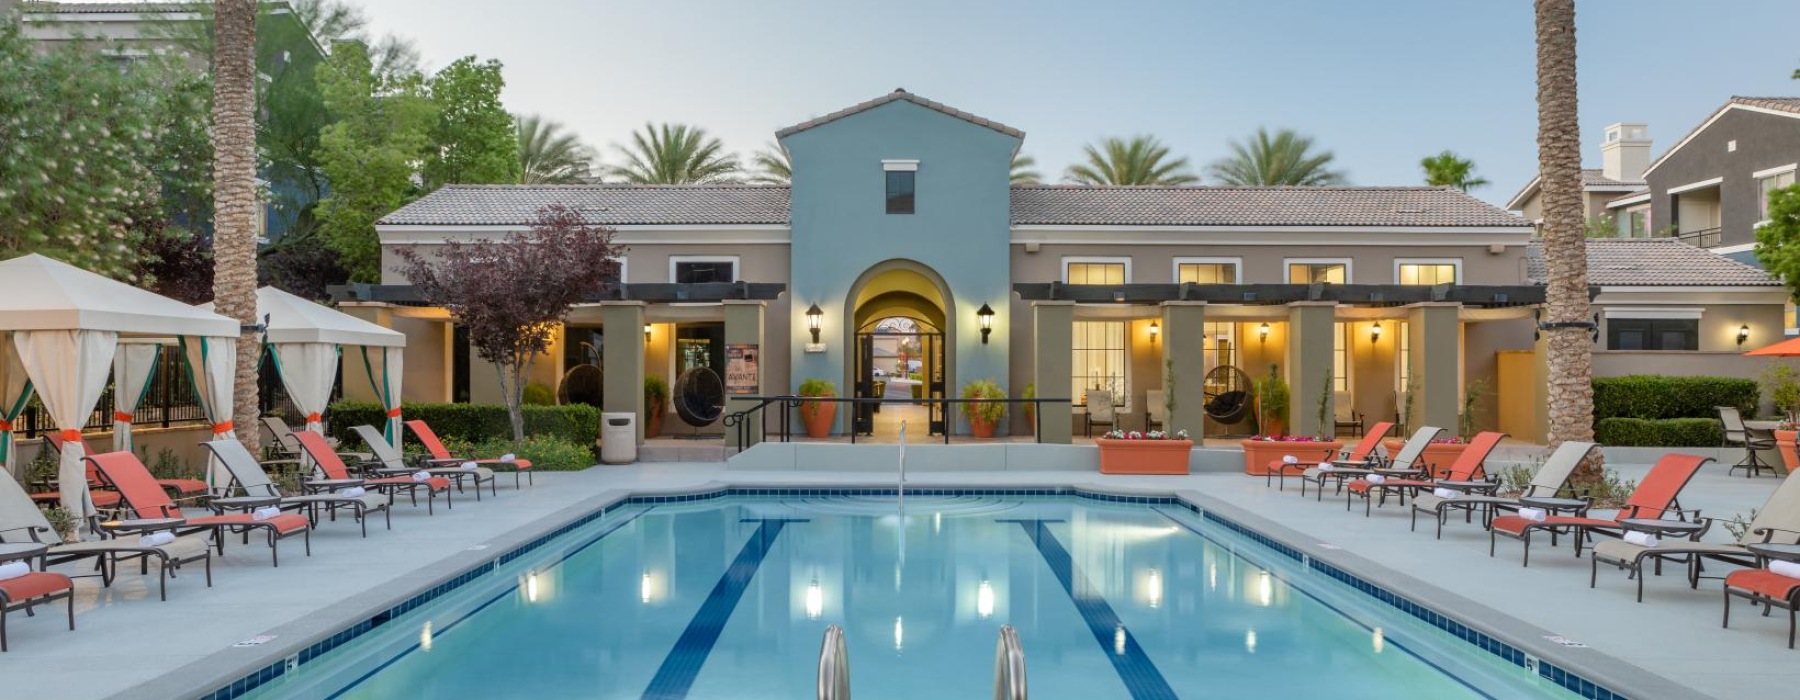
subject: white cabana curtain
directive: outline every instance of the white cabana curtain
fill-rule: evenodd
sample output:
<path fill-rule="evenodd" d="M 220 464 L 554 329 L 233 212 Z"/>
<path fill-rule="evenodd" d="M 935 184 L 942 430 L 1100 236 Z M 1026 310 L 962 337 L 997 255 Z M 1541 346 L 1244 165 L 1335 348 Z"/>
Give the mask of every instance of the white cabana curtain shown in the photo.
<path fill-rule="evenodd" d="M 132 433 L 136 412 L 148 392 L 161 356 L 161 345 L 152 343 L 128 343 L 121 344 L 113 360 L 114 394 L 114 418 L 113 451 L 136 451 Z"/>
<path fill-rule="evenodd" d="M 234 387 L 237 338 L 184 336 L 178 339 L 202 409 L 211 427 L 209 440 L 235 440 L 234 411 Z M 217 494 L 230 484 L 230 475 L 214 456 L 209 461 L 206 480 L 210 491 Z"/>
<path fill-rule="evenodd" d="M 384 435 L 393 447 L 400 448 L 402 440 L 401 382 L 404 351 L 404 347 L 390 347 L 374 348 L 364 345 L 361 350 L 365 368 L 382 404 L 386 410 L 386 422 L 384 426 Z M 371 350 L 379 351 L 379 362 L 371 358 Z"/>
<path fill-rule="evenodd" d="M 14 423 L 24 411 L 32 394 L 32 385 L 26 372 L 21 364 L 10 335 L 0 334 L 0 359 L 0 465 L 17 480 L 22 480 L 21 469 L 18 465 L 14 441 Z"/>
<path fill-rule="evenodd" d="M 339 353 L 338 345 L 327 343 L 274 343 L 272 357 L 277 366 L 277 371 L 287 391 L 289 398 L 305 416 L 305 429 L 323 435 L 322 413 L 327 409 L 336 379 Z"/>
<path fill-rule="evenodd" d="M 58 469 L 59 489 L 63 508 L 85 521 L 97 514 L 88 492 L 86 473 L 82 459 L 86 453 L 80 430 L 105 389 L 118 339 L 117 332 L 86 330 L 15 331 L 14 344 L 21 364 L 31 379 L 47 411 L 60 429 L 64 444 Z"/>

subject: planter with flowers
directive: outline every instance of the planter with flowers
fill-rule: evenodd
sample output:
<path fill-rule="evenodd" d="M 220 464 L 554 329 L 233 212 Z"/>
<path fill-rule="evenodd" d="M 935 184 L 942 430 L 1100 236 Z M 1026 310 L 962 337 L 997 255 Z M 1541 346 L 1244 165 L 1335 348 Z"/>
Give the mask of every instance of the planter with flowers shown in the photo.
<path fill-rule="evenodd" d="M 1315 462 L 1330 459 L 1344 446 L 1339 440 L 1323 440 L 1310 436 L 1280 436 L 1258 435 L 1240 442 L 1245 456 L 1245 473 L 1251 475 L 1267 475 L 1276 471 L 1270 464 L 1283 462 L 1284 458 L 1291 455 L 1301 462 Z"/>
<path fill-rule="evenodd" d="M 1180 430 L 1173 433 L 1114 430 L 1095 440 L 1100 452 L 1100 471 L 1104 474 L 1131 474 L 1184 475 L 1189 473 L 1189 458 L 1193 444 L 1187 431 Z"/>
<path fill-rule="evenodd" d="M 1447 469 L 1458 459 L 1469 442 L 1460 436 L 1435 438 L 1425 449 L 1415 467 L 1438 469 Z M 1406 440 L 1395 438 L 1385 438 L 1382 443 L 1389 458 L 1395 457 L 1404 446 Z"/>

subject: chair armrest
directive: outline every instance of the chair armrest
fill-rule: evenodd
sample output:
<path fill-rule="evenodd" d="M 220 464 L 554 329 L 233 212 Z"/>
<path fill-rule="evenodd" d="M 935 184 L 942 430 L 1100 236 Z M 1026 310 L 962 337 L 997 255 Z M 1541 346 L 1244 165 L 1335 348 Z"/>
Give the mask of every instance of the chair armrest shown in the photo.
<path fill-rule="evenodd" d="M 17 531 L 23 531 L 30 537 L 32 542 L 44 542 L 37 537 L 41 533 L 46 533 L 51 531 L 40 526 L 25 525 L 16 527 L 0 529 L 0 534 Z"/>
<path fill-rule="evenodd" d="M 1782 532 L 1798 536 L 1800 536 L 1800 531 L 1793 530 L 1775 527 L 1762 527 L 1751 530 L 1751 534 L 1760 535 L 1763 537 L 1763 542 L 1767 543 L 1771 541 L 1774 534 L 1778 532 Z"/>

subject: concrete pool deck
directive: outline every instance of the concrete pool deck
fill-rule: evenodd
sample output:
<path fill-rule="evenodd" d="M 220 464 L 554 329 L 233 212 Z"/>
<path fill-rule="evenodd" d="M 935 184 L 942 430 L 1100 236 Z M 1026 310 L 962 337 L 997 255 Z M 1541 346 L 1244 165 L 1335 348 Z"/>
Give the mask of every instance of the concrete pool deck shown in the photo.
<path fill-rule="evenodd" d="M 456 509 L 432 517 L 398 506 L 392 533 L 376 527 L 363 542 L 353 522 L 323 523 L 314 536 L 314 557 L 303 557 L 290 541 L 281 568 L 271 568 L 259 547 L 228 546 L 229 556 L 215 562 L 215 588 L 206 590 L 197 570 L 171 582 L 169 602 L 155 601 L 153 576 L 122 575 L 112 589 L 100 589 L 97 579 L 78 579 L 77 632 L 67 632 L 55 615 L 11 616 L 12 651 L 0 656 L 0 676 L 19 697 L 92 698 L 166 698 L 202 692 L 206 676 L 226 673 L 298 638 L 371 594 L 403 595 L 432 581 L 421 573 L 445 570 L 473 557 L 486 545 L 499 548 L 534 536 L 592 501 L 634 492 L 692 489 L 708 484 L 792 486 L 893 484 L 892 472 L 746 471 L 712 463 L 636 465 L 537 475 L 538 484 L 517 492 L 505 487 L 483 503 L 460 497 Z M 1800 653 L 1785 648 L 1785 618 L 1760 616 L 1740 602 L 1732 630 L 1719 629 L 1720 598 L 1717 580 L 1703 580 L 1699 591 L 1690 590 L 1676 571 L 1648 582 L 1644 604 L 1633 603 L 1634 588 L 1621 572 L 1603 567 L 1599 589 L 1587 589 L 1588 560 L 1543 546 L 1528 569 L 1518 566 L 1519 544 L 1502 540 L 1498 557 L 1487 557 L 1487 536 L 1478 526 L 1452 521 L 1439 542 L 1427 530 L 1408 532 L 1406 511 L 1391 505 L 1368 519 L 1328 497 L 1324 503 L 1263 487 L 1263 479 L 1225 473 L 1172 477 L 1116 477 L 1076 471 L 917 471 L 908 480 L 918 485 L 1049 486 L 1081 485 L 1138 491 L 1196 491 L 1258 514 L 1314 540 L 1297 544 L 1333 546 L 1487 605 L 1507 614 L 1714 697 L 1777 697 L 1800 681 Z M 1773 478 L 1726 477 L 1722 467 L 1707 467 L 1688 489 L 1683 503 L 1725 517 L 1759 507 L 1777 483 Z M 1645 466 L 1616 465 L 1626 479 L 1642 476 Z M 232 644 L 274 633 L 263 645 L 235 648 Z"/>

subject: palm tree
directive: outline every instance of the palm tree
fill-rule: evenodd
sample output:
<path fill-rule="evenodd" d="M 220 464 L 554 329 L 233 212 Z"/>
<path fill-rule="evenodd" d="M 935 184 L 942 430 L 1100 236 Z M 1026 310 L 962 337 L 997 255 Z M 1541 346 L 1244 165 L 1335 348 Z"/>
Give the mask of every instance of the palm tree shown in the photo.
<path fill-rule="evenodd" d="M 1568 440 L 1588 441 L 1593 438 L 1592 350 L 1590 306 L 1589 302 L 1578 117 L 1575 0 L 1535 0 L 1539 170 L 1543 208 L 1543 249 L 1548 275 L 1544 327 L 1547 344 L 1549 441 L 1552 448 Z M 1577 483 L 1595 483 L 1602 478 L 1600 462 L 1590 459 L 1579 468 L 1572 479 Z"/>
<path fill-rule="evenodd" d="M 1470 160 L 1459 157 L 1451 151 L 1445 150 L 1439 154 L 1421 159 L 1421 166 L 1425 173 L 1425 181 L 1428 185 L 1442 187 L 1454 187 L 1464 192 L 1490 184 L 1488 180 L 1474 175 L 1474 163 Z"/>
<path fill-rule="evenodd" d="M 566 131 L 562 124 L 536 115 L 515 115 L 521 163 L 520 184 L 579 184 L 589 181 L 593 154 L 591 149 L 581 143 L 576 135 Z"/>
<path fill-rule="evenodd" d="M 606 169 L 610 175 L 632 184 L 699 184 L 729 182 L 741 171 L 735 155 L 724 152 L 722 143 L 716 138 L 709 137 L 704 129 L 683 124 L 668 124 L 654 125 L 647 123 L 643 130 L 633 133 L 630 148 L 615 143 L 614 147 L 624 158 L 626 163 Z"/>
<path fill-rule="evenodd" d="M 1035 163 L 1035 158 L 1031 156 L 1015 153 L 1012 158 L 1010 166 L 1010 185 L 1025 185 L 1038 184 L 1041 180 L 1041 174 L 1034 169 Z"/>
<path fill-rule="evenodd" d="M 214 301 L 218 313 L 238 320 L 245 329 L 252 329 L 256 321 L 257 172 L 255 35 L 258 6 L 257 0 L 219 0 L 215 3 L 213 92 L 214 184 Z M 233 423 L 243 427 L 238 436 L 254 454 L 259 447 L 258 420 L 258 336 L 254 330 L 245 330 L 239 340 L 235 375 Z"/>
<path fill-rule="evenodd" d="M 748 179 L 749 182 L 759 184 L 787 185 L 791 183 L 792 175 L 791 159 L 787 151 L 777 143 L 770 142 L 766 148 L 757 152 L 752 156 L 751 161 L 757 172 Z"/>
<path fill-rule="evenodd" d="M 1313 139 L 1288 129 L 1280 129 L 1272 135 L 1264 128 L 1259 128 L 1254 136 L 1246 142 L 1233 141 L 1229 145 L 1232 155 L 1214 162 L 1208 166 L 1208 175 L 1224 184 L 1242 186 L 1319 186 L 1341 184 L 1344 180 L 1343 173 L 1328 169 L 1335 157 L 1331 151 L 1313 152 Z"/>
<path fill-rule="evenodd" d="M 1104 138 L 1097 144 L 1090 144 L 1084 147 L 1087 163 L 1070 166 L 1065 172 L 1065 180 L 1078 184 L 1114 186 L 1139 185 L 1182 185 L 1198 183 L 1198 178 L 1188 171 L 1188 160 L 1184 158 L 1169 159 L 1169 149 L 1154 136 L 1138 135 L 1127 140 L 1115 137 Z"/>

